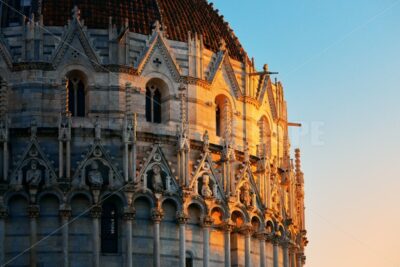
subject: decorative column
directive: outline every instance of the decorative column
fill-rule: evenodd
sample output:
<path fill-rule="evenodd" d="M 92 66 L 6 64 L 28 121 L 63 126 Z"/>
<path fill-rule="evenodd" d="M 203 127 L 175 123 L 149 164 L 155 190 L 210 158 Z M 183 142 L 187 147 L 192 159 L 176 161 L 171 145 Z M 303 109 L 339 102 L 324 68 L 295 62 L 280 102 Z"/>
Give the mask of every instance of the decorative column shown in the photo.
<path fill-rule="evenodd" d="M 37 241 L 37 219 L 39 216 L 39 206 L 37 205 L 30 205 L 28 208 L 28 213 L 30 220 L 30 267 L 36 267 L 37 265 L 36 245 Z"/>
<path fill-rule="evenodd" d="M 209 216 L 206 216 L 204 219 L 202 226 L 203 226 L 203 267 L 209 267 L 209 257 L 210 253 L 209 249 L 210 241 L 210 229 L 213 223 L 213 219 Z"/>
<path fill-rule="evenodd" d="M 133 243 L 132 236 L 132 223 L 135 217 L 135 212 L 132 207 L 128 209 L 130 210 L 125 211 L 123 217 L 125 224 L 126 244 L 126 267 L 132 267 L 133 261 L 133 246 L 132 241 Z"/>
<path fill-rule="evenodd" d="M 224 228 L 224 238 L 225 256 L 225 267 L 231 267 L 231 240 L 230 242 L 231 233 L 233 229 L 234 225 L 228 221 L 228 222 L 225 223 Z"/>
<path fill-rule="evenodd" d="M 92 240 L 93 244 L 93 267 L 99 267 L 100 265 L 100 220 L 102 212 L 102 210 L 101 206 L 95 206 L 90 210 L 91 218 L 92 216 L 93 234 Z"/>
<path fill-rule="evenodd" d="M 279 237 L 275 236 L 274 236 L 272 240 L 273 246 L 273 267 L 279 267 L 279 249 L 278 251 L 279 247 L 278 248 L 279 241 Z"/>
<path fill-rule="evenodd" d="M 259 240 L 260 244 L 260 267 L 266 267 L 266 260 L 265 251 L 266 233 L 264 232 L 262 232 L 257 235 L 257 236 Z"/>
<path fill-rule="evenodd" d="M 180 84 L 178 90 L 180 91 L 179 95 L 180 99 L 180 125 L 178 128 L 178 156 L 177 154 L 178 162 L 178 178 L 179 176 L 181 186 L 187 188 L 190 178 L 188 165 L 189 164 L 190 141 L 188 136 L 189 134 L 188 118 L 187 101 L 186 93 L 187 89 L 184 84 Z"/>
<path fill-rule="evenodd" d="M 305 259 L 306 259 L 303 253 L 301 252 L 297 254 L 297 266 L 295 267 L 303 267 L 303 266 L 305 263 Z"/>
<path fill-rule="evenodd" d="M 296 255 L 297 247 L 295 246 L 291 246 L 290 249 L 290 267 L 296 267 Z"/>
<path fill-rule="evenodd" d="M 62 246 L 63 262 L 63 266 L 65 267 L 69 267 L 69 220 L 71 216 L 71 209 L 63 207 L 65 208 L 61 209 L 60 209 L 59 213 L 61 218 L 62 238 Z"/>
<path fill-rule="evenodd" d="M 177 215 L 177 220 L 179 224 L 179 266 L 181 267 L 185 267 L 186 265 L 186 224 L 188 220 L 187 216 L 182 212 L 178 212 Z"/>
<path fill-rule="evenodd" d="M 287 241 L 286 237 L 282 242 L 283 252 L 283 263 L 284 267 L 289 267 L 289 246 L 290 244 L 288 239 Z"/>
<path fill-rule="evenodd" d="M 154 230 L 153 247 L 153 251 L 154 267 L 160 267 L 160 223 L 163 217 L 163 213 L 161 209 L 159 208 L 154 208 L 152 212 L 152 217 L 154 225 Z"/>
<path fill-rule="evenodd" d="M 123 133 L 124 153 L 123 157 L 124 167 L 124 176 L 125 182 L 130 182 L 135 179 L 136 173 L 136 144 L 137 140 L 136 135 L 137 122 L 136 113 L 134 114 L 130 114 L 126 115 L 124 125 Z"/>
<path fill-rule="evenodd" d="M 241 231 L 245 236 L 245 267 L 252 267 L 251 262 L 251 236 L 253 232 L 252 226 L 250 225 L 245 225 Z"/>
<path fill-rule="evenodd" d="M 60 116 L 59 127 L 59 134 L 58 138 L 59 142 L 59 178 L 65 178 L 69 179 L 70 177 L 70 152 L 71 130 L 71 123 L 72 125 L 70 113 L 68 112 L 64 114 L 62 112 Z M 65 175 L 64 172 L 64 161 L 65 163 Z M 64 151 L 64 145 L 65 147 L 65 154 Z M 64 157 L 64 153 L 65 155 L 65 160 Z"/>
<path fill-rule="evenodd" d="M 6 209 L 2 207 L 1 209 L 0 207 L 0 264 L 6 263 L 5 262 L 5 221 L 8 216 L 8 213 Z"/>

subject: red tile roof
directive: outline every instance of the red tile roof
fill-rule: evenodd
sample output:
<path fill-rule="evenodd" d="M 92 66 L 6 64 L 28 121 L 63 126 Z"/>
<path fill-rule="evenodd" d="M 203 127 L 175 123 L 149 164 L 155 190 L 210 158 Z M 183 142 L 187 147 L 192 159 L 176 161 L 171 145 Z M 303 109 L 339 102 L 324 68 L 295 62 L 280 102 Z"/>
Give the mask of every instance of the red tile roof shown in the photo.
<path fill-rule="evenodd" d="M 107 28 L 110 15 L 114 23 L 118 26 L 122 25 L 128 17 L 130 30 L 134 32 L 149 35 L 153 24 L 157 19 L 166 28 L 165 30 L 169 39 L 180 41 L 187 42 L 188 38 L 188 31 L 195 33 L 202 34 L 204 43 L 207 48 L 218 52 L 221 37 L 224 39 L 230 56 L 235 59 L 242 61 L 245 60 L 244 51 L 239 41 L 233 33 L 229 26 L 213 7 L 212 4 L 208 4 L 206 0 L 91 0 L 42 0 L 42 12 L 45 25 L 52 26 L 64 26 L 71 17 L 71 11 L 76 4 L 81 11 L 81 17 L 89 28 Z"/>

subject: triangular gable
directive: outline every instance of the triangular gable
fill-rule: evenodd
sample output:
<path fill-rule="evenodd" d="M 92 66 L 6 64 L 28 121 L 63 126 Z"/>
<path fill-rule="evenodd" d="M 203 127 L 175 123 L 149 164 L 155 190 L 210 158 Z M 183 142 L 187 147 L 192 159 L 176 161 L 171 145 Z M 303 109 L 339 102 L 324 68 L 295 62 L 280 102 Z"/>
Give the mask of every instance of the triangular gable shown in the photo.
<path fill-rule="evenodd" d="M 12 57 L 9 51 L 10 51 L 7 43 L 2 33 L 0 33 L 0 52 L 2 57 L 4 61 L 10 70 L 13 66 Z"/>
<path fill-rule="evenodd" d="M 139 75 L 148 67 L 149 63 L 151 64 L 158 56 L 163 59 L 171 75 L 175 82 L 180 82 L 180 71 L 179 66 L 176 61 L 171 49 L 169 48 L 168 43 L 164 38 L 160 31 L 154 31 L 153 35 L 150 38 L 149 43 L 141 54 L 142 55 L 137 61 L 134 67 L 137 71 Z"/>
<path fill-rule="evenodd" d="M 208 175 L 212 180 L 212 184 L 210 184 L 210 189 L 212 193 L 212 197 L 221 200 L 225 199 L 224 192 L 221 185 L 219 175 L 215 169 L 214 164 L 210 156 L 209 152 L 205 152 L 202 156 L 196 169 L 193 173 L 193 177 L 190 186 L 194 191 L 195 195 L 202 195 L 201 191 L 202 191 L 201 185 L 203 184 L 202 178 L 204 174 Z"/>
<path fill-rule="evenodd" d="M 10 178 L 10 185 L 16 190 L 22 189 L 23 185 L 27 185 L 35 187 L 43 186 L 44 188 L 48 188 L 57 185 L 57 176 L 52 165 L 38 143 L 36 139 L 32 139 L 13 172 Z"/>
<path fill-rule="evenodd" d="M 227 75 L 229 82 L 230 87 L 237 98 L 241 96 L 242 92 L 233 68 L 228 55 L 226 52 L 221 51 L 217 53 L 217 57 L 210 72 L 210 74 L 208 78 L 208 82 L 212 85 L 214 84 L 217 79 L 216 78 L 219 74 L 223 76 L 223 71 L 225 71 Z"/>
<path fill-rule="evenodd" d="M 99 58 L 91 44 L 87 35 L 78 19 L 74 19 L 69 25 L 59 45 L 55 51 L 54 55 L 51 61 L 54 68 L 57 68 L 65 57 L 66 54 L 69 49 L 73 49 L 79 51 L 77 52 L 82 53 L 87 56 L 89 61 L 96 71 L 104 71 L 101 66 Z M 77 38 L 82 47 L 83 51 L 80 51 L 76 49 L 73 44 L 75 38 Z"/>
<path fill-rule="evenodd" d="M 111 158 L 106 151 L 99 141 L 95 141 L 90 150 L 79 164 L 75 173 L 73 177 L 72 182 L 73 187 L 78 188 L 85 188 L 88 186 L 93 186 L 102 187 L 103 185 L 107 185 L 109 189 L 114 190 L 120 188 L 123 183 L 123 178 L 117 169 L 112 162 Z"/>
<path fill-rule="evenodd" d="M 246 206 L 249 207 L 249 206 L 261 208 L 262 204 L 260 203 L 262 203 L 259 191 L 256 185 L 253 175 L 253 173 L 249 164 L 250 163 L 246 163 L 238 176 L 240 177 L 238 182 L 237 185 L 236 190 L 239 203 L 240 202 Z M 241 201 L 241 192 L 242 188 L 246 183 L 250 186 L 250 190 L 255 194 L 255 197 L 252 197 L 251 204 L 252 205 L 247 205 Z"/>
<path fill-rule="evenodd" d="M 142 189 L 149 190 L 158 191 L 173 192 L 177 192 L 179 187 L 176 180 L 172 170 L 170 169 L 170 165 L 165 156 L 159 144 L 155 144 L 151 152 L 144 163 L 140 171 L 139 175 L 141 183 L 140 185 Z M 160 178 L 162 182 L 162 188 L 155 188 L 157 181 L 155 177 L 155 172 L 159 172 L 161 176 Z"/>
<path fill-rule="evenodd" d="M 275 102 L 272 90 L 272 83 L 271 79 L 269 75 L 263 74 L 265 75 L 260 76 L 259 84 L 258 86 L 256 99 L 260 102 L 258 103 L 263 103 L 264 99 L 267 94 L 269 105 L 273 119 L 277 119 L 277 111 Z"/>

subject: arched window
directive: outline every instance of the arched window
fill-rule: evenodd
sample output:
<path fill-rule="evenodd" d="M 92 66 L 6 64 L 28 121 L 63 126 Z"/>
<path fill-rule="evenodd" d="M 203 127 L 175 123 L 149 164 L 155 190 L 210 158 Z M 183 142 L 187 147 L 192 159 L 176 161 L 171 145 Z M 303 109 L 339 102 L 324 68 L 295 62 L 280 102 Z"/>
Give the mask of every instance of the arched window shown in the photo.
<path fill-rule="evenodd" d="M 185 265 L 187 267 L 193 267 L 193 257 L 190 252 L 186 252 Z"/>
<path fill-rule="evenodd" d="M 117 205 L 111 202 L 107 202 L 102 205 L 101 229 L 101 253 L 118 253 L 118 212 Z"/>
<path fill-rule="evenodd" d="M 146 119 L 148 122 L 157 123 L 161 123 L 162 117 L 161 102 L 161 98 L 162 96 L 159 88 L 154 85 L 151 85 L 146 87 Z"/>
<path fill-rule="evenodd" d="M 71 75 L 68 80 L 67 93 L 68 106 L 68 110 L 71 114 L 72 116 L 77 117 L 84 117 L 86 112 L 85 109 L 85 84 L 79 75 Z"/>
<path fill-rule="evenodd" d="M 216 135 L 220 137 L 229 138 L 232 132 L 232 108 L 230 102 L 227 98 L 226 96 L 220 95 L 216 97 L 215 102 L 216 105 L 215 110 Z"/>
<path fill-rule="evenodd" d="M 24 20 L 24 17 L 20 14 L 22 13 L 25 17 L 30 18 L 33 12 L 32 5 L 32 0 L 12 0 L 10 1 L 6 1 L 9 3 L 6 5 L 2 3 L 1 2 L 2 18 L 2 26 L 5 27 L 14 26 L 18 26 L 22 24 Z"/>

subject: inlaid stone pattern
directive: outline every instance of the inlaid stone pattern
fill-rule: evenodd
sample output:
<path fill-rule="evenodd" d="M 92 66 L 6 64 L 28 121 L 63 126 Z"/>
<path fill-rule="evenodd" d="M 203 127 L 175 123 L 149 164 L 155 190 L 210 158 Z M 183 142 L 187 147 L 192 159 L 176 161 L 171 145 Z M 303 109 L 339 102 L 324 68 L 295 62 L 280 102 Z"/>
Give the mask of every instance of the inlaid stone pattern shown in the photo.
<path fill-rule="evenodd" d="M 289 125 L 282 84 L 273 80 L 266 64 L 261 72 L 255 69 L 254 61 L 250 61 L 233 32 L 214 8 L 204 0 L 154 1 L 150 0 L 132 1 L 43 1 L 31 0 L 2 6 L 2 29 L 0 43 L 0 266 L 187 266 L 304 267 L 307 241 L 304 213 L 304 177 L 301 167 L 300 150 L 296 149 L 292 159 L 288 129 Z"/>

